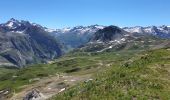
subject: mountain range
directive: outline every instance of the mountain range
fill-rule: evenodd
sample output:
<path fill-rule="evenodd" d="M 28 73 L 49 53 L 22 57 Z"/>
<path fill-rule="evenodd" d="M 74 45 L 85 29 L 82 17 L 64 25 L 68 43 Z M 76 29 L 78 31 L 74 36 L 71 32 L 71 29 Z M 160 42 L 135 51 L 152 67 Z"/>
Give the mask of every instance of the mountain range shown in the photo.
<path fill-rule="evenodd" d="M 125 46 L 129 48 L 137 47 L 142 44 L 146 44 L 148 41 L 148 45 L 159 44 L 163 42 L 155 42 L 156 40 L 161 39 L 170 39 L 170 27 L 165 25 L 157 27 L 156 26 L 140 27 L 141 26 L 133 27 L 128 27 L 120 28 L 116 26 L 105 26 L 99 25 L 83 26 L 79 26 L 71 28 L 55 29 L 50 29 L 34 23 L 30 23 L 29 21 L 24 21 L 22 20 L 20 21 L 13 18 L 6 22 L 7 23 L 0 24 L 0 66 L 14 66 L 20 68 L 30 64 L 41 63 L 46 63 L 51 60 L 59 57 L 65 53 L 77 48 L 82 48 L 80 49 L 86 48 L 87 51 L 92 49 L 96 51 L 101 51 L 106 50 L 109 48 L 119 48 Z M 138 43 L 139 41 L 140 39 L 140 43 Z"/>
<path fill-rule="evenodd" d="M 143 27 L 139 26 L 133 27 L 128 27 L 122 28 L 126 31 L 132 33 L 137 33 L 150 34 L 154 35 L 158 37 L 165 38 L 170 38 L 170 34 L 169 36 L 170 32 L 170 26 L 163 25 L 161 26 L 157 26 L 159 27 L 155 26 Z"/>
<path fill-rule="evenodd" d="M 55 35 L 58 40 L 65 44 L 67 51 L 73 50 L 73 49 L 85 44 L 89 42 L 92 37 L 93 37 L 96 32 L 108 26 L 98 25 L 90 25 L 92 26 L 88 26 L 82 27 L 84 26 L 79 26 L 71 28 L 58 29 L 55 31 L 49 31 L 54 35 Z M 147 35 L 152 36 L 163 39 L 169 39 L 170 37 L 170 27 L 168 26 L 163 25 L 161 26 L 153 26 L 143 27 L 139 26 L 133 27 L 126 27 L 120 28 L 123 30 L 129 33 L 137 35 Z"/>

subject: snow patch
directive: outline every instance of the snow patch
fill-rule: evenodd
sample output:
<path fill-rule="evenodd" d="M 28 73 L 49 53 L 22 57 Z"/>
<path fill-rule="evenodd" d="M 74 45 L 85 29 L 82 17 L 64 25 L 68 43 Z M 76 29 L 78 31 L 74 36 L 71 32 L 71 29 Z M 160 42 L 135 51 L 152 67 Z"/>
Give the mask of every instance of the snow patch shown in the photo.
<path fill-rule="evenodd" d="M 112 49 L 113 47 L 114 46 L 109 46 L 109 49 Z"/>
<path fill-rule="evenodd" d="M 64 33 L 70 31 L 72 29 L 70 28 L 64 28 L 60 31 Z"/>
<path fill-rule="evenodd" d="M 12 31 L 10 32 L 16 33 L 20 33 L 21 34 L 25 32 L 23 31 Z"/>
<path fill-rule="evenodd" d="M 145 30 L 144 28 L 145 32 L 150 33 L 152 32 L 152 29 L 150 28 L 146 28 Z"/>
<path fill-rule="evenodd" d="M 97 43 L 104 43 L 100 40 L 97 40 Z"/>
<path fill-rule="evenodd" d="M 103 29 L 105 27 L 103 26 L 94 26 L 99 29 Z"/>
<path fill-rule="evenodd" d="M 120 43 L 120 41 L 118 40 L 114 40 L 115 42 Z"/>
<path fill-rule="evenodd" d="M 13 24 L 15 23 L 11 22 L 10 23 L 6 25 L 9 27 L 13 27 Z"/>
<path fill-rule="evenodd" d="M 21 33 L 21 34 L 25 32 L 23 31 L 16 31 L 16 33 Z"/>
<path fill-rule="evenodd" d="M 116 41 L 110 41 L 110 43 L 114 43 Z"/>
<path fill-rule="evenodd" d="M 48 28 L 44 30 L 47 32 L 51 32 L 49 33 L 56 31 L 55 29 L 50 29 Z"/>
<path fill-rule="evenodd" d="M 141 33 L 142 32 L 142 28 L 140 27 L 131 27 L 129 28 L 125 28 L 124 30 L 131 33 L 136 33 L 134 32 L 138 33 Z"/>
<path fill-rule="evenodd" d="M 126 37 L 131 36 L 128 34 L 123 35 Z"/>
<path fill-rule="evenodd" d="M 122 38 L 121 41 L 125 41 L 125 38 Z"/>

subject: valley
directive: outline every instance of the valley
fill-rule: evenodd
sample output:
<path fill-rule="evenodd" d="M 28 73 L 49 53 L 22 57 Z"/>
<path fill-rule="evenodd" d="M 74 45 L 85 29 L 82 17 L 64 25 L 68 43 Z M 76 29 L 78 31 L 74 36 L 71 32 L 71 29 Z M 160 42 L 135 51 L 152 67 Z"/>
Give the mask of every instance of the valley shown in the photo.
<path fill-rule="evenodd" d="M 0 85 L 1 90 L 7 89 L 10 88 L 10 90 L 8 94 L 3 96 L 8 97 L 5 99 L 9 99 L 11 98 L 16 99 L 20 99 L 20 100 L 26 96 L 26 94 L 35 89 L 39 91 L 44 95 L 39 97 L 42 99 L 46 98 L 48 98 L 56 94 L 62 89 L 66 88 L 67 89 L 71 88 L 71 87 L 81 83 L 84 82 L 92 81 L 92 79 L 96 77 L 94 75 L 105 70 L 110 67 L 114 63 L 124 59 L 129 59 L 131 56 L 131 54 L 139 51 L 133 51 L 125 52 L 127 51 L 124 51 L 120 52 L 116 52 L 118 53 L 112 52 L 108 52 L 96 54 L 97 53 L 81 53 L 75 52 L 68 54 L 61 58 L 51 62 L 50 64 L 45 64 L 30 66 L 30 67 L 19 70 L 13 72 L 9 72 L 9 74 L 5 73 L 2 74 L 0 79 L 1 79 Z M 62 85 L 61 86 L 58 84 L 62 83 Z M 12 97 L 10 96 L 13 95 Z"/>
<path fill-rule="evenodd" d="M 41 95 L 37 98 L 43 100 L 48 99 L 53 100 L 58 99 L 63 100 L 74 99 L 72 100 L 85 98 L 89 99 L 91 98 L 96 99 L 102 94 L 101 100 L 107 98 L 120 98 L 118 94 L 122 96 L 121 98 L 126 99 L 137 98 L 160 98 L 169 99 L 168 93 L 169 89 L 168 90 L 169 82 L 169 70 L 170 61 L 169 57 L 170 53 L 169 48 L 164 48 L 162 49 L 157 49 L 148 51 L 140 50 L 142 51 L 136 50 L 132 50 L 128 51 L 126 50 L 114 52 L 107 51 L 103 52 L 96 53 L 82 52 L 73 52 L 66 55 L 59 59 L 53 61 L 49 64 L 39 65 L 29 67 L 25 69 L 22 69 L 16 72 L 9 72 L 14 74 L 9 74 L 10 78 L 8 77 L 8 82 L 4 80 L 0 82 L 1 90 L 5 87 L 7 88 L 11 87 L 11 91 L 7 97 L 20 100 L 24 97 L 30 92 L 35 90 L 40 92 Z M 146 91 L 143 93 L 152 93 L 152 94 L 145 94 L 145 96 L 139 96 L 142 95 L 138 89 L 141 89 L 141 91 Z M 113 93 L 109 90 L 116 90 Z M 3 77 L 7 76 L 5 72 Z M 109 87 L 113 89 L 105 88 L 109 86 Z M 94 91 L 96 95 L 89 95 L 94 94 Z M 104 92 L 98 92 L 102 90 Z M 135 96 L 137 92 L 138 96 Z M 153 97 L 150 97 L 150 95 L 153 95 Z M 15 84 L 13 83 L 15 80 Z M 125 87 L 121 86 L 125 85 Z M 13 96 L 9 95 L 13 94 Z M 163 91 L 165 92 L 158 92 Z M 19 76 L 16 75 L 19 74 Z M 125 90 L 128 89 L 128 91 Z"/>
<path fill-rule="evenodd" d="M 67 29 L 54 30 L 50 30 L 37 24 L 31 23 L 27 21 L 20 21 L 13 19 L 4 24 L 0 24 L 0 46 L 0 100 L 74 100 L 106 100 L 121 99 L 126 100 L 151 99 L 166 100 L 170 99 L 169 94 L 170 88 L 169 90 L 170 83 L 169 79 L 170 71 L 170 57 L 169 59 L 170 51 L 170 42 L 169 38 L 170 32 L 170 28 L 166 26 L 158 27 L 147 27 L 152 30 L 147 32 L 145 27 L 138 30 L 145 29 L 142 31 L 136 31 L 136 28 L 122 28 L 115 26 L 106 26 L 94 25 L 85 27 L 81 26 Z M 8 26 L 12 24 L 12 26 Z"/>

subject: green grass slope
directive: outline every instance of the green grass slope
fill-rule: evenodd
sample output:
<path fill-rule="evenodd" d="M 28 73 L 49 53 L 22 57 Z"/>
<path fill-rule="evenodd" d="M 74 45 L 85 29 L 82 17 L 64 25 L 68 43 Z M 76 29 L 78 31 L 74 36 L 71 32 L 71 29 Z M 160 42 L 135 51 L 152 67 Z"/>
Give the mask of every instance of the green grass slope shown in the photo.
<path fill-rule="evenodd" d="M 104 70 L 99 72 L 94 76 L 94 80 L 82 83 L 77 86 L 71 88 L 63 93 L 61 93 L 50 99 L 55 100 L 149 100 L 147 99 L 154 100 L 170 100 L 170 49 L 165 48 L 167 49 L 162 49 L 146 51 L 138 54 L 138 53 L 119 53 L 115 54 L 115 55 L 111 53 L 101 54 L 99 59 L 105 59 L 102 61 L 108 61 L 107 64 L 110 62 L 112 65 Z M 115 58 L 116 55 L 120 55 L 116 58 L 116 61 Z"/>
<path fill-rule="evenodd" d="M 97 71 L 105 69 L 105 66 L 102 66 L 109 63 L 113 63 L 113 62 L 121 60 L 123 57 L 126 58 L 131 57 L 129 56 L 134 53 L 131 51 L 132 52 L 127 51 L 129 52 L 121 52 L 117 53 L 113 52 L 97 53 L 85 53 L 87 52 L 81 53 L 83 52 L 77 53 L 71 53 L 64 56 L 49 63 L 50 64 L 45 64 L 33 65 L 29 67 L 22 69 L 11 69 L 1 68 L 0 71 L 0 91 L 6 90 L 7 89 L 9 90 L 9 94 L 6 96 L 9 97 L 14 93 L 14 90 L 16 93 L 21 91 L 23 90 L 25 85 L 28 85 L 36 83 L 39 80 L 37 79 L 41 79 L 45 77 L 49 77 L 56 76 L 59 74 L 78 75 L 84 75 L 96 73 Z"/>
<path fill-rule="evenodd" d="M 97 53 L 93 52 L 72 52 L 58 59 L 47 64 L 32 65 L 32 66 L 22 69 L 10 69 L 0 68 L 0 91 L 2 90 L 9 89 L 9 93 L 6 97 L 10 97 L 14 91 L 17 92 L 22 91 L 25 85 L 33 84 L 39 80 L 35 79 L 40 79 L 46 77 L 50 77 L 55 76 L 58 74 L 79 75 L 94 74 L 93 81 L 85 82 L 78 85 L 69 89 L 53 98 L 51 99 L 67 100 L 74 99 L 72 100 L 83 99 L 91 100 L 99 99 L 103 100 L 104 99 L 110 100 L 117 99 L 157 99 L 170 99 L 169 95 L 170 91 L 170 76 L 169 78 L 170 72 L 170 49 L 160 49 L 158 50 L 147 51 L 133 50 L 111 51 L 101 52 Z"/>

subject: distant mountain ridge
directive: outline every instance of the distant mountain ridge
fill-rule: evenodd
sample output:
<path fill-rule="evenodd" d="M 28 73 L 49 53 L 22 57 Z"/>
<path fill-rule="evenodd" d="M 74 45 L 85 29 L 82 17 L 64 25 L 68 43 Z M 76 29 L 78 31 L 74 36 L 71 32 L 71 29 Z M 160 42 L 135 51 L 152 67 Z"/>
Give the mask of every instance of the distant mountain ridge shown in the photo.
<path fill-rule="evenodd" d="M 94 33 L 100 29 L 103 29 L 104 27 L 105 26 L 97 25 L 90 25 L 92 26 L 82 27 L 84 26 L 79 26 L 71 28 L 58 29 L 58 31 L 53 32 L 55 36 L 59 41 L 60 39 L 60 42 L 64 43 L 65 46 L 66 44 L 66 49 L 69 51 L 75 48 L 79 47 L 79 46 L 87 43 Z"/>
<path fill-rule="evenodd" d="M 116 26 L 109 26 L 102 29 L 98 30 L 92 37 L 89 42 L 83 45 L 79 48 L 77 49 L 78 51 L 91 52 L 95 52 L 112 51 L 129 50 L 141 50 L 157 48 L 167 47 L 170 46 L 170 40 L 168 39 L 163 39 L 151 34 L 135 33 L 137 32 L 133 33 L 128 32 L 123 29 Z"/>
<path fill-rule="evenodd" d="M 97 31 L 106 27 L 108 26 L 96 25 L 92 25 L 90 26 L 79 26 L 71 28 L 56 29 L 56 31 L 51 31 L 56 37 L 59 40 L 67 46 L 66 50 L 71 48 L 71 50 L 87 43 L 88 43 L 88 42 Z M 169 39 L 170 37 L 170 27 L 168 26 L 162 25 L 164 26 L 153 26 L 143 27 L 139 26 L 133 27 L 128 27 L 120 28 L 123 30 L 130 33 L 135 34 L 140 33 L 137 35 L 150 35 L 160 38 L 164 38 Z"/>
<path fill-rule="evenodd" d="M 170 26 L 163 25 L 161 26 L 153 26 L 143 27 L 139 26 L 133 27 L 128 27 L 122 28 L 126 31 L 132 33 L 136 33 L 149 34 L 162 38 L 170 38 Z"/>
<path fill-rule="evenodd" d="M 95 24 L 97 25 L 83 26 L 69 27 L 61 29 L 52 29 L 45 27 L 44 27 L 40 25 L 35 23 L 31 23 L 28 21 L 20 20 L 22 21 L 17 20 L 13 18 L 12 18 L 6 23 L 0 24 L 0 27 L 4 27 L 9 30 L 8 31 L 21 33 L 22 32 L 24 31 L 24 26 L 30 26 L 30 25 L 38 27 L 42 29 L 47 32 L 52 33 L 56 33 L 57 36 L 60 36 L 64 34 L 69 34 L 73 33 L 79 35 L 89 34 L 93 34 L 100 29 L 102 29 L 108 26 L 99 25 Z M 145 27 L 141 26 L 127 27 L 123 27 L 122 29 L 130 33 L 140 33 L 151 34 L 159 37 L 159 36 L 163 38 L 170 38 L 169 33 L 170 35 L 170 26 L 166 25 L 161 25 L 163 26 L 147 26 Z"/>

